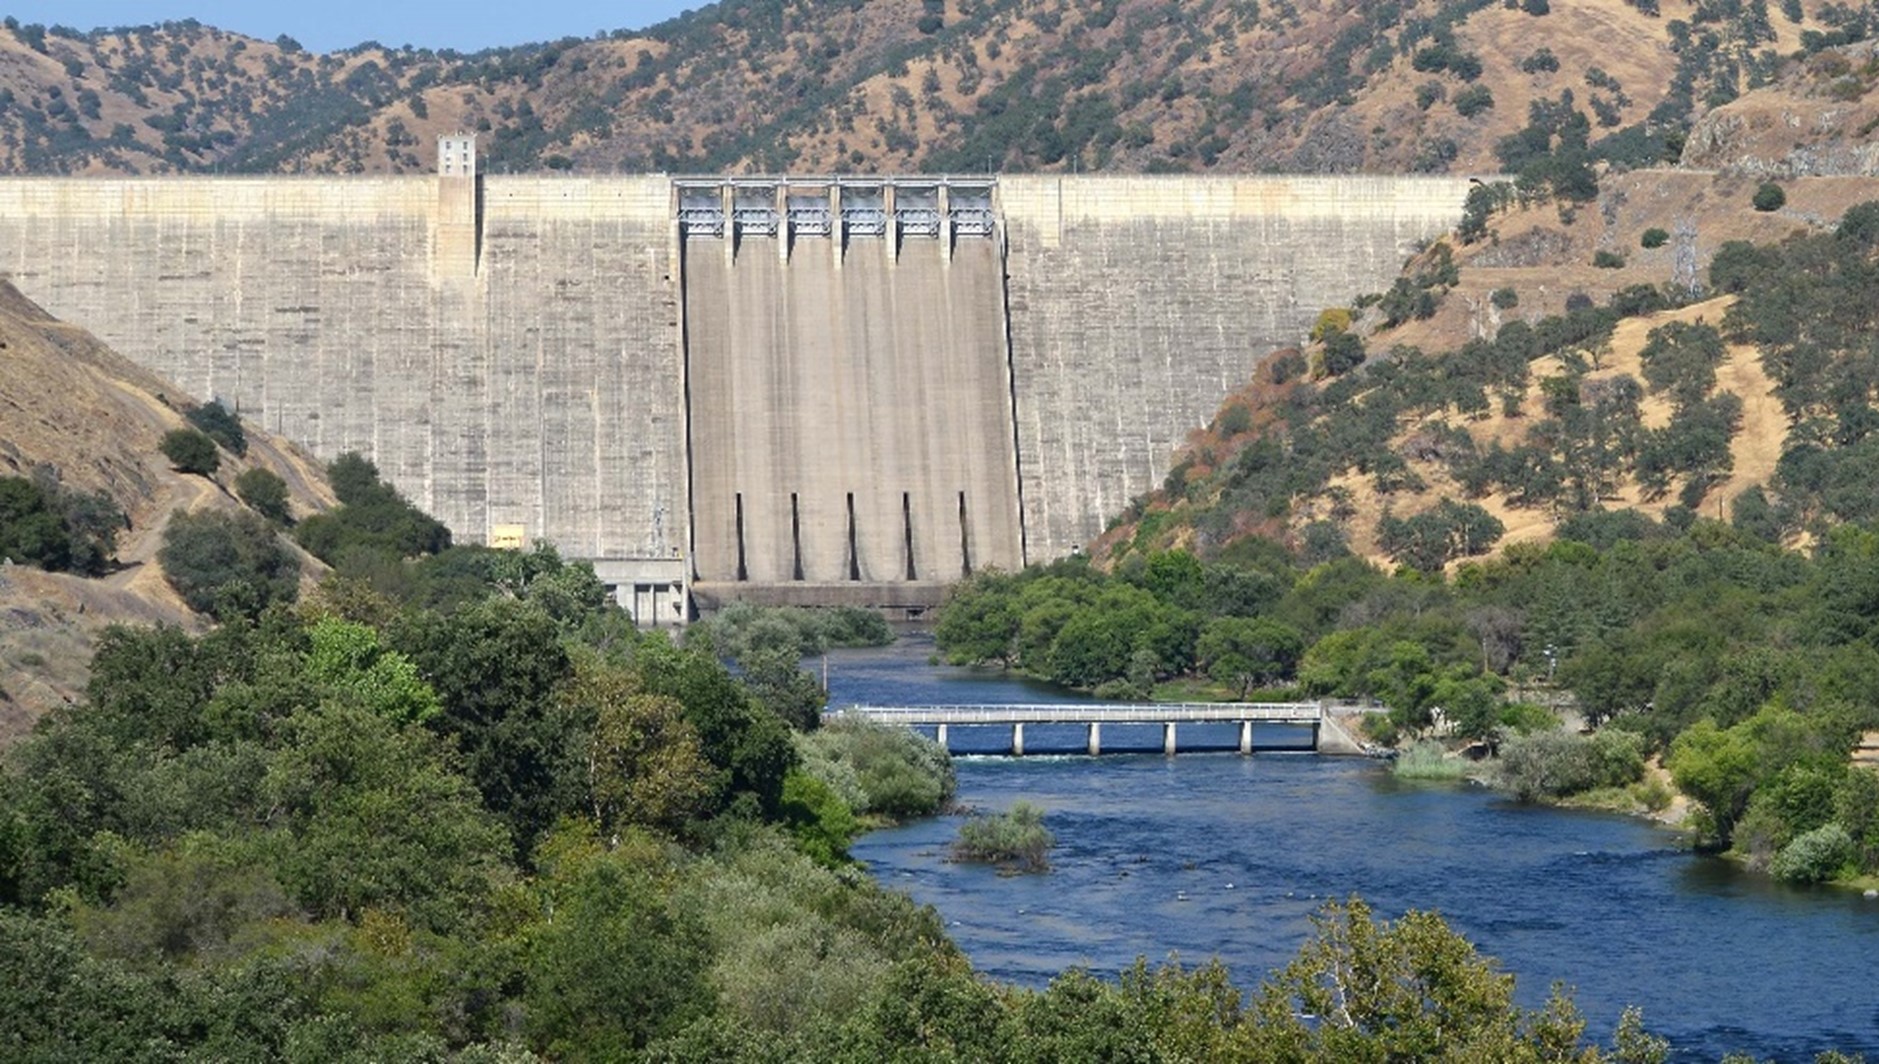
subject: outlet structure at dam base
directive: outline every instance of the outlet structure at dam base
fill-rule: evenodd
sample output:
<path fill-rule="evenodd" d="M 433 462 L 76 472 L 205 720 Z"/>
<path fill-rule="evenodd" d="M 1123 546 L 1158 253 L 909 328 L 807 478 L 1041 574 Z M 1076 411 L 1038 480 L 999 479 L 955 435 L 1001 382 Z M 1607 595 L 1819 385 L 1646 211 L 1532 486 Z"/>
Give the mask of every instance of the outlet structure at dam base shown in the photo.
<path fill-rule="evenodd" d="M 948 584 L 986 566 L 1009 569 L 1070 554 L 1162 477 L 1180 443 L 1248 379 L 1267 351 L 1299 343 L 1321 309 L 1388 286 L 1405 258 L 1458 222 L 1469 183 L 1463 178 L 1022 176 L 852 178 L 482 177 L 468 137 L 442 139 L 436 177 L 0 178 L 0 272 L 54 315 L 89 329 L 126 356 L 326 458 L 356 450 L 463 542 L 510 546 L 552 541 L 565 556 L 589 560 L 641 623 L 671 624 L 727 602 L 871 606 L 913 614 L 938 604 Z"/>

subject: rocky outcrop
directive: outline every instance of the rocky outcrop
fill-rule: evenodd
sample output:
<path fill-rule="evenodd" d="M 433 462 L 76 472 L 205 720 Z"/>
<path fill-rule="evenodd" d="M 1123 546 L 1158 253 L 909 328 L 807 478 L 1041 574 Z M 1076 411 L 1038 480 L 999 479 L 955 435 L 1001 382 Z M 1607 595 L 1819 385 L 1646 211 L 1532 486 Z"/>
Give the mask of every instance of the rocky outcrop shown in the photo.
<path fill-rule="evenodd" d="M 1815 176 L 1879 176 L 1879 74 L 1879 44 L 1869 43 L 1813 57 L 1778 85 L 1745 96 L 1708 113 L 1696 122 L 1688 137 L 1681 159 L 1683 166 L 1775 179 Z"/>

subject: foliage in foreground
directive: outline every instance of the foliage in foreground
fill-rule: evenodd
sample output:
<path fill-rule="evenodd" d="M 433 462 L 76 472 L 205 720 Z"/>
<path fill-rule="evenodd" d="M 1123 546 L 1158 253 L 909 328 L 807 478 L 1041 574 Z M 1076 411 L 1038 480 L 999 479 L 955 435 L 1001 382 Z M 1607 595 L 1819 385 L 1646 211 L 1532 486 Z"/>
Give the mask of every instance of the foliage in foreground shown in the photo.
<path fill-rule="evenodd" d="M 930 910 L 882 889 L 841 858 L 856 823 L 841 795 L 811 772 L 839 765 L 870 804 L 912 813 L 951 783 L 933 744 L 845 723 L 795 738 L 811 771 L 800 769 L 786 728 L 709 655 L 633 634 L 604 596 L 585 595 L 592 577 L 542 551 L 487 570 L 488 552 L 410 562 L 406 586 L 427 596 L 450 587 L 439 608 L 381 597 L 358 578 L 336 577 L 297 610 L 277 604 L 196 638 L 172 628 L 108 631 L 97 652 L 87 705 L 56 713 L 0 762 L 0 1044 L 21 1059 L 578 1059 L 845 1061 L 935 1056 L 990 1061 L 1109 1058 L 1242 1060 L 1408 1046 L 1434 1053 L 1488 1046 L 1519 1061 L 1580 1032 L 1568 1005 L 1537 1019 L 1511 1006 L 1510 983 L 1431 916 L 1378 925 L 1359 905 L 1327 911 L 1318 944 L 1247 1006 L 1221 967 L 1132 969 L 1114 983 L 1074 970 L 1040 993 L 995 985 L 972 973 Z M 1338 966 L 1357 963 L 1384 981 L 1357 994 L 1341 1032 L 1300 1025 L 1296 1011 Z M 1033 841 L 1043 830 L 1035 810 L 1014 809 L 1010 822 Z M 466 571 L 507 573 L 472 596 Z M 996 846 L 1018 856 L 1043 851 L 1024 838 Z"/>

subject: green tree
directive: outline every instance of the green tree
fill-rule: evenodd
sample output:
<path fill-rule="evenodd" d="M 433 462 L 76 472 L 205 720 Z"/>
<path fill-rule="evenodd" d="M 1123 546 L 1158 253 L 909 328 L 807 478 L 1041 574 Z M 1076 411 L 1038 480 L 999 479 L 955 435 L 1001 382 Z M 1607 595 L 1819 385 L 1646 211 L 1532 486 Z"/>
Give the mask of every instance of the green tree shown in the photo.
<path fill-rule="evenodd" d="M 583 807 L 585 746 L 572 715 L 560 711 L 555 689 L 570 673 L 571 663 L 554 620 L 534 605 L 503 598 L 492 598 L 445 615 L 424 613 L 410 617 L 394 630 L 390 643 L 413 661 L 442 701 L 443 712 L 431 720 L 431 728 L 454 741 L 486 806 L 509 824 L 518 856 L 527 854 L 541 834 L 561 815 Z"/>
<path fill-rule="evenodd" d="M 1556 995 L 1544 1009 L 1531 1013 L 1513 1003 L 1513 980 L 1434 914 L 1412 911 L 1394 923 L 1378 922 L 1361 900 L 1331 904 L 1313 919 L 1315 932 L 1296 958 L 1264 985 L 1252 1008 L 1262 1044 L 1273 1060 L 1469 1060 L 1528 1061 L 1573 1059 L 1585 1025 L 1570 1001 Z"/>
<path fill-rule="evenodd" d="M 1215 681 L 1233 686 L 1243 700 L 1253 687 L 1272 683 L 1291 675 L 1304 649 L 1303 637 L 1297 630 L 1281 622 L 1265 618 L 1223 617 L 1208 621 L 1196 646 L 1197 655 Z"/>
<path fill-rule="evenodd" d="M 993 569 L 976 573 L 953 588 L 939 614 L 935 632 L 936 643 L 949 662 L 956 664 L 994 662 L 1002 666 L 1009 665 L 1015 655 L 1020 616 L 1016 606 L 1016 586 L 1012 577 Z"/>
<path fill-rule="evenodd" d="M 1785 191 L 1775 182 L 1764 182 L 1758 186 L 1752 198 L 1752 205 L 1757 212 L 1772 212 L 1778 210 L 1786 204 Z"/>
<path fill-rule="evenodd" d="M 462 925 L 503 873 L 508 842 L 501 824 L 482 808 L 470 783 L 448 768 L 446 746 L 420 729 L 403 728 L 356 706 L 335 705 L 296 715 L 287 723 L 283 749 L 269 764 L 262 788 L 270 831 L 255 843 L 263 860 L 290 894 L 315 916 L 357 919 L 370 907 L 400 909 L 415 923 L 442 932 Z"/>
<path fill-rule="evenodd" d="M 814 776 L 801 771 L 791 771 L 785 778 L 782 794 L 781 811 L 784 822 L 802 853 L 826 867 L 837 867 L 848 862 L 848 848 L 862 828 L 849 807 L 830 786 Z"/>
<path fill-rule="evenodd" d="M 827 700 L 827 692 L 823 690 L 818 679 L 800 667 L 797 655 L 790 649 L 777 648 L 748 652 L 741 657 L 740 664 L 746 686 L 754 699 L 792 727 L 804 731 L 814 730 L 821 722 L 821 711 Z"/>
<path fill-rule="evenodd" d="M 158 556 L 167 580 L 192 609 L 224 621 L 239 617 L 255 617 L 272 602 L 291 602 L 298 593 L 299 563 L 292 553 L 278 541 L 274 528 L 253 514 L 209 510 L 193 514 L 178 510 L 171 515 Z"/>
<path fill-rule="evenodd" d="M 630 838 L 611 854 L 591 850 L 550 858 L 542 888 L 542 917 L 529 931 L 524 999 L 531 1042 L 556 1058 L 628 1059 L 660 1036 L 674 1033 L 711 1011 L 708 944 L 702 924 L 672 897 L 673 880 L 665 854 L 651 844 Z"/>
<path fill-rule="evenodd" d="M 238 417 L 218 400 L 212 401 L 193 408 L 187 412 L 185 420 L 237 457 L 245 456 L 247 449 L 245 433 Z"/>
<path fill-rule="evenodd" d="M 30 480 L 19 477 L 0 477 L 0 558 L 23 564 L 34 564 L 51 571 L 61 571 L 71 563 L 71 543 L 60 517 L 51 507 L 41 489 Z"/>
<path fill-rule="evenodd" d="M 384 646 L 377 631 L 370 627 L 328 616 L 315 622 L 308 631 L 311 646 L 306 663 L 306 676 L 355 705 L 395 724 L 425 723 L 442 712 L 438 695 L 419 675 L 416 667 L 408 657 Z"/>
<path fill-rule="evenodd" d="M 798 763 L 788 726 L 765 708 L 755 703 L 718 661 L 704 653 L 677 649 L 660 641 L 649 641 L 636 652 L 634 663 L 646 693 L 674 698 L 684 707 L 685 717 L 697 734 L 705 757 L 718 772 L 718 788 L 707 807 L 710 813 L 728 812 L 754 817 L 775 817 L 779 811 L 784 777 Z"/>
<path fill-rule="evenodd" d="M 1666 763 L 1679 790 L 1701 804 L 1708 817 L 1712 834 L 1725 846 L 1731 839 L 1736 823 L 1746 810 L 1763 767 L 1761 752 L 1748 727 L 1720 728 L 1707 717 L 1680 734 L 1672 743 Z"/>
<path fill-rule="evenodd" d="M 260 467 L 255 467 L 242 472 L 235 480 L 235 491 L 244 504 L 264 517 L 279 524 L 286 524 L 290 521 L 288 488 L 284 480 L 270 470 Z"/>
<path fill-rule="evenodd" d="M 214 439 L 195 429 L 179 428 L 167 431 L 160 444 L 160 450 L 170 461 L 174 469 L 185 474 L 195 474 L 207 477 L 216 473 L 219 468 L 219 457 Z"/>
<path fill-rule="evenodd" d="M 704 756 L 697 734 L 685 718 L 683 706 L 673 698 L 642 693 L 636 675 L 589 653 L 575 659 L 574 674 L 556 694 L 564 706 L 584 720 L 592 720 L 586 764 L 587 802 L 597 824 L 610 832 L 632 824 L 674 833 L 703 813 L 718 787 L 717 772 Z"/>

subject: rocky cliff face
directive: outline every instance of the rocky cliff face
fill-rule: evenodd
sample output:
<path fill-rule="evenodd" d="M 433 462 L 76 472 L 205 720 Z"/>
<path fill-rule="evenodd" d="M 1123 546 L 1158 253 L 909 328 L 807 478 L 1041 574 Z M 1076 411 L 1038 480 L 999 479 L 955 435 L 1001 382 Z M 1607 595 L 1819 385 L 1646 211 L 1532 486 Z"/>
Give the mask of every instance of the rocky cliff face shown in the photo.
<path fill-rule="evenodd" d="M 1692 126 L 1681 160 L 1686 167 L 1729 171 L 1769 178 L 1879 175 L 1879 43 L 1865 42 L 1837 51 L 1819 54 L 1797 64 L 1776 84 L 1710 111 Z"/>

